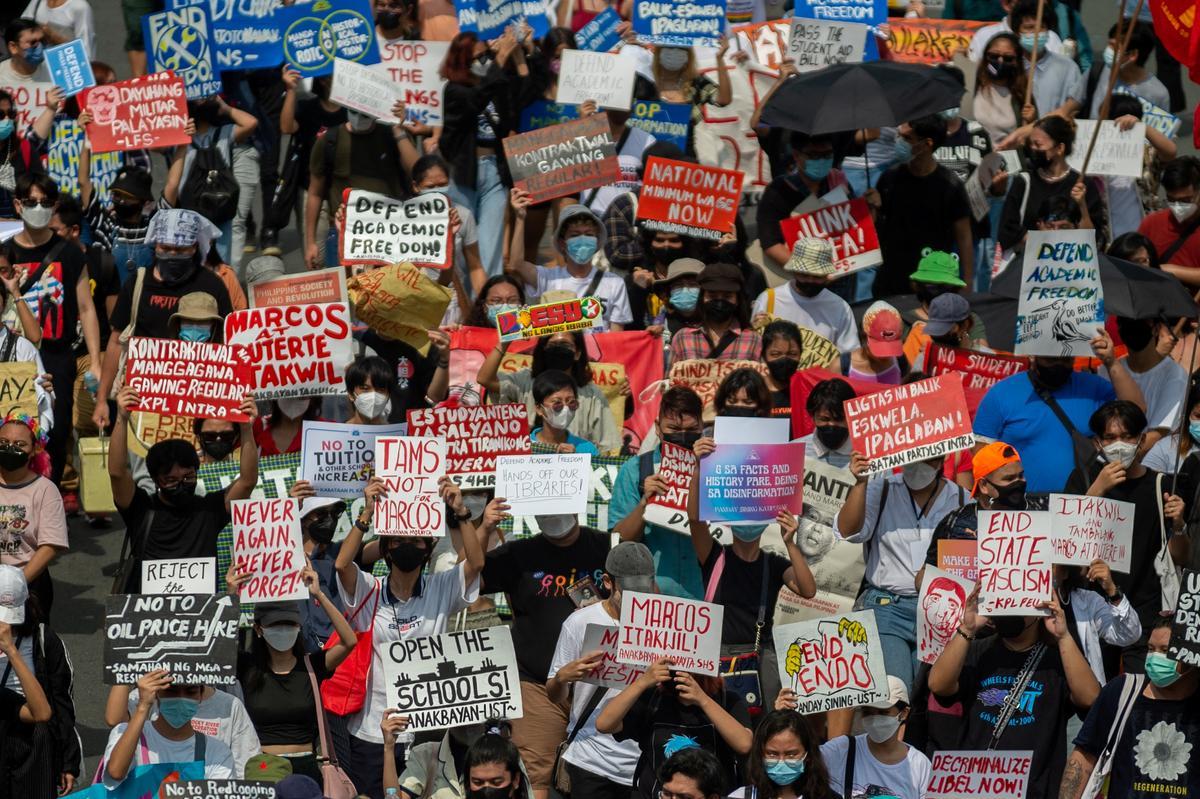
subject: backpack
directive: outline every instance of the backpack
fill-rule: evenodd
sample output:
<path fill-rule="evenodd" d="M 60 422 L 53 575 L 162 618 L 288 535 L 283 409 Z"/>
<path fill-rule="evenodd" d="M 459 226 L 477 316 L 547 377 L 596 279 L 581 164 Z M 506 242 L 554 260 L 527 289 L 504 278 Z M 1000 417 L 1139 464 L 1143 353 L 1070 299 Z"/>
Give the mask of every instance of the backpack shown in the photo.
<path fill-rule="evenodd" d="M 214 136 L 214 141 L 207 146 L 193 145 L 195 153 L 191 169 L 180 193 L 179 207 L 198 212 L 215 225 L 219 226 L 233 219 L 236 215 L 240 190 L 231 168 L 218 148 L 218 142 Z"/>

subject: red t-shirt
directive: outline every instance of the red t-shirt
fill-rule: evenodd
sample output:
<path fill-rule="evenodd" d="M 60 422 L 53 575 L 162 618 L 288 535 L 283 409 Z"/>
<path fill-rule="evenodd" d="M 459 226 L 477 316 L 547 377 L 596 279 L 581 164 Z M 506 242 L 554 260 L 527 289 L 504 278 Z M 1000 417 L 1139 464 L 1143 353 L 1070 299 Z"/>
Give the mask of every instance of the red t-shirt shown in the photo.
<path fill-rule="evenodd" d="M 284 451 L 279 450 L 271 433 L 270 416 L 255 419 L 253 425 L 253 431 L 255 442 L 259 450 L 260 457 L 264 457 L 283 454 L 300 452 L 302 441 L 302 428 L 298 430 L 294 438 Z M 326 420 L 318 418 L 317 422 Z"/>
<path fill-rule="evenodd" d="M 1163 253 L 1174 244 L 1182 232 L 1182 226 L 1176 222 L 1168 208 L 1151 213 L 1145 217 L 1139 227 L 1138 232 L 1148 237 L 1154 245 L 1161 259 Z M 1184 243 L 1166 262 L 1177 265 L 1195 268 L 1200 268 L 1200 232 L 1194 232 Z"/>

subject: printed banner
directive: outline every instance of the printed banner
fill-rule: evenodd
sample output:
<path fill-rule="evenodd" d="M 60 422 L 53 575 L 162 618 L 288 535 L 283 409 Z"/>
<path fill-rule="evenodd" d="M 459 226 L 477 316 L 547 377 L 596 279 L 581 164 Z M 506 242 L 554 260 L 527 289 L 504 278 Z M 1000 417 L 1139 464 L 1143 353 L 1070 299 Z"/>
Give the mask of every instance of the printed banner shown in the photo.
<path fill-rule="evenodd" d="M 587 491 L 591 477 L 591 456 L 587 454 L 572 453 L 568 454 L 517 456 L 497 456 L 496 461 L 496 477 L 495 496 L 505 498 L 512 515 L 578 514 L 585 512 Z"/>
<path fill-rule="evenodd" d="M 859 23 L 878 28 L 890 22 L 887 11 L 887 0 L 847 0 L 843 2 L 832 3 L 827 0 L 799 0 L 795 5 L 793 17 L 824 19 Z M 870 61 L 879 59 L 879 49 L 873 36 L 868 36 L 863 60 Z"/>
<path fill-rule="evenodd" d="M 330 74 L 334 67 L 334 60 L 338 58 L 369 65 L 380 62 L 372 8 L 369 0 L 317 0 L 311 3 L 293 5 L 279 9 L 276 14 L 279 26 L 283 31 L 283 59 L 304 77 L 313 77 Z"/>
<path fill-rule="evenodd" d="M 700 359 L 689 359 L 672 363 L 669 378 L 671 385 L 681 385 L 689 388 L 698 394 L 704 406 L 704 418 L 708 420 L 716 417 L 713 402 L 717 388 L 722 380 L 730 373 L 740 368 L 751 368 L 766 376 L 766 366 L 760 361 Z"/>
<path fill-rule="evenodd" d="M 660 46 L 691 47 L 719 47 L 726 25 L 726 0 L 634 0 L 632 22 L 632 27 L 639 43 Z"/>
<path fill-rule="evenodd" d="M 620 180 L 621 173 L 607 115 L 600 113 L 572 121 L 507 137 L 503 141 L 504 154 L 515 185 L 531 194 L 532 201 L 538 203 L 561 197 L 580 194 L 584 190 L 614 183 Z"/>
<path fill-rule="evenodd" d="M 1185 568 L 1182 577 L 1179 594 L 1172 623 L 1172 632 L 1167 655 L 1179 662 L 1191 666 L 1200 666 L 1200 572 Z"/>
<path fill-rule="evenodd" d="M 881 264 L 883 260 L 877 233 L 866 201 L 860 197 L 848 201 L 820 208 L 808 213 L 786 218 L 779 224 L 789 250 L 800 237 L 814 237 L 826 239 L 833 245 L 836 270 L 839 276 Z"/>
<path fill-rule="evenodd" d="M 719 670 L 724 606 L 664 595 L 624 592 L 622 596 L 619 634 L 616 662 L 648 667 L 659 659 L 667 658 L 677 670 L 717 676 Z"/>
<path fill-rule="evenodd" d="M 782 686 L 796 692 L 798 702 L 797 711 L 805 715 L 830 710 L 851 708 L 886 699 L 889 695 L 887 676 L 878 629 L 873 611 L 865 610 L 821 619 L 774 626 L 773 636 Z"/>
<path fill-rule="evenodd" d="M 977 545 L 977 540 L 968 540 L 944 539 L 937 542 L 937 567 L 941 570 L 963 580 L 973 583 L 978 582 Z"/>
<path fill-rule="evenodd" d="M 618 54 L 600 53 L 569 49 L 563 51 L 555 99 L 557 103 L 577 105 L 593 99 L 599 109 L 630 110 L 635 77 L 635 60 Z"/>
<path fill-rule="evenodd" d="M 797 72 L 803 73 L 818 70 L 831 65 L 862 62 L 865 48 L 870 29 L 868 25 L 824 19 L 792 17 L 788 46 L 788 56 L 793 59 Z"/>
<path fill-rule="evenodd" d="M 249 417 L 240 409 L 244 399 L 251 391 L 253 372 L 249 351 L 244 347 L 225 344 L 201 343 L 170 339 L 134 337 L 129 340 L 126 368 L 126 384 L 137 390 L 141 402 L 132 409 L 197 418 L 223 419 L 234 422 L 249 422 Z"/>
<path fill-rule="evenodd" d="M 936 376 L 957 372 L 963 376 L 964 389 L 988 390 L 999 381 L 1014 374 L 1027 371 L 1029 364 L 1029 358 L 1002 353 L 990 353 L 947 347 L 931 341 L 926 344 L 924 370 L 927 375 Z"/>
<path fill-rule="evenodd" d="M 37 368 L 33 362 L 8 362 L 0 364 L 0 418 L 6 418 L 13 413 L 23 413 L 35 418 L 39 417 L 36 382 L 38 377 Z"/>
<path fill-rule="evenodd" d="M 664 441 L 661 445 L 661 460 L 656 473 L 667 483 L 667 492 L 656 495 L 646 504 L 643 521 L 690 535 L 687 506 L 691 483 L 697 469 L 697 458 L 690 450 Z"/>
<path fill-rule="evenodd" d="M 1144 99 L 1123 86 L 1119 86 L 1114 89 L 1114 94 L 1123 94 L 1135 97 L 1141 105 L 1143 110 L 1142 122 L 1149 128 L 1156 130 L 1168 138 L 1174 139 L 1177 135 L 1182 122 L 1180 118 Z"/>
<path fill-rule="evenodd" d="M 734 230 L 744 175 L 740 172 L 651 156 L 646 163 L 643 185 L 637 206 L 637 218 L 640 226 L 648 229 L 717 240 Z"/>
<path fill-rule="evenodd" d="M 620 629 L 617 625 L 597 624 L 587 624 L 585 631 L 581 651 L 584 656 L 597 652 L 601 652 L 601 663 L 580 681 L 580 682 L 611 689 L 618 692 L 629 686 L 643 674 L 644 670 L 632 664 L 619 663 L 617 659 L 618 643 Z"/>
<path fill-rule="evenodd" d="M 260 307 L 333 303 L 348 303 L 345 270 L 339 266 L 331 268 L 292 275 L 286 275 L 270 280 L 248 284 L 248 296 L 251 307 Z"/>
<path fill-rule="evenodd" d="M 926 795 L 927 799 L 1025 799 L 1032 765 L 1033 750 L 1015 751 L 981 751 L 938 751 L 931 756 L 932 776 Z"/>
<path fill-rule="evenodd" d="M 419 41 L 400 40 L 379 42 L 381 59 L 379 68 L 400 88 L 406 107 L 407 121 L 439 127 L 443 122 L 442 96 L 446 81 L 440 76 L 439 71 L 448 51 L 450 43 L 441 41 Z"/>
<path fill-rule="evenodd" d="M 275 782 L 235 779 L 197 779 L 177 782 L 165 781 L 157 795 L 157 799 L 274 799 L 276 795 Z"/>
<path fill-rule="evenodd" d="M 360 498 L 373 471 L 376 437 L 405 435 L 406 425 L 402 423 L 381 425 L 357 425 L 326 422 L 304 421 L 302 427 L 302 446 L 301 479 L 309 481 L 318 496 L 334 496 L 349 500 Z"/>
<path fill-rule="evenodd" d="M 620 16 L 613 6 L 606 6 L 603 10 L 576 32 L 575 37 L 578 49 L 605 53 L 613 51 L 621 41 L 618 27 L 622 21 Z"/>
<path fill-rule="evenodd" d="M 236 683 L 236 658 L 238 623 L 237 602 L 227 594 L 202 596 L 192 595 L 168 596 L 112 595 L 106 598 L 104 660 L 105 685 L 135 685 L 141 676 L 159 669 L 167 670 L 176 682 L 183 684 L 231 685 Z"/>
<path fill-rule="evenodd" d="M 148 796 L 157 797 L 165 785 L 175 783 L 180 780 L 203 779 L 205 763 L 201 760 L 183 763 L 159 763 L 133 766 L 127 778 L 111 789 L 101 782 L 69 794 L 70 799 L 144 799 Z"/>
<path fill-rule="evenodd" d="M 684 103 L 671 103 L 656 101 L 635 100 L 632 105 L 632 110 L 627 122 L 628 126 L 638 128 L 654 136 L 656 140 L 671 142 L 682 150 L 687 151 L 690 130 L 692 106 Z"/>
<path fill-rule="evenodd" d="M 354 313 L 357 319 L 383 336 L 402 341 L 419 350 L 424 349 L 429 343 L 427 331 L 438 327 L 450 302 L 452 291 L 425 276 L 421 270 L 409 263 L 388 265 L 359 274 L 350 280 L 348 287 Z"/>
<path fill-rule="evenodd" d="M 375 472 L 387 485 L 387 495 L 376 499 L 374 513 L 374 526 L 377 536 L 445 536 L 445 504 L 439 495 L 438 482 L 446 467 L 446 441 L 436 438 L 379 436 L 375 441 Z"/>
<path fill-rule="evenodd" d="M 111 84 L 91 88 L 80 93 L 80 105 L 91 113 L 93 119 L 87 126 L 87 135 L 93 154 L 144 149 L 160 149 L 173 146 L 190 144 L 191 138 L 185 131 L 189 118 L 186 93 L 182 80 L 172 72 L 161 72 Z"/>
<path fill-rule="evenodd" d="M 948 374 L 852 398 L 846 401 L 844 407 L 854 449 L 870 459 L 869 475 L 885 473 L 905 464 L 940 457 L 975 445 L 971 422 L 960 376 Z"/>
<path fill-rule="evenodd" d="M 408 431 L 411 436 L 444 438 L 446 445 L 446 462 L 444 472 L 465 490 L 494 488 L 496 476 L 496 457 L 504 455 L 525 455 L 531 452 L 529 417 L 524 404 L 511 404 L 413 409 L 408 410 Z"/>
<path fill-rule="evenodd" d="M 141 564 L 141 594 L 146 595 L 179 595 L 190 594 L 203 595 L 216 593 L 216 558 L 193 558 L 154 560 L 143 560 Z"/>
<path fill-rule="evenodd" d="M 1051 523 L 1051 540 L 1053 551 L 1053 563 L 1088 567 L 1095 559 L 1104 560 L 1113 572 L 1131 573 L 1132 541 L 1135 507 L 1134 503 L 1097 497 L 1065 494 L 1051 494 L 1049 508 Z"/>
<path fill-rule="evenodd" d="M 596 297 L 585 297 L 531 306 L 525 306 L 518 310 L 501 312 L 495 318 L 501 342 L 538 338 L 562 332 L 585 331 L 603 327 L 602 303 Z"/>
<path fill-rule="evenodd" d="M 544 0 L 455 0 L 455 4 L 461 32 L 476 32 L 481 40 L 490 41 L 499 38 L 514 24 L 520 22 L 527 22 L 532 29 L 532 38 L 537 39 L 543 38 L 549 30 L 549 21 Z"/>
<path fill-rule="evenodd" d="M 543 99 L 535 101 L 524 108 L 521 114 L 518 130 L 523 133 L 574 120 L 579 118 L 578 105 L 559 103 Z"/>
<path fill-rule="evenodd" d="M 377 66 L 370 66 L 336 57 L 334 64 L 333 76 L 329 99 L 335 103 L 370 116 L 386 125 L 397 125 L 400 120 L 392 114 L 392 108 L 405 97 L 402 88 L 390 79 L 389 75 Z"/>
<path fill-rule="evenodd" d="M 82 41 L 77 38 L 64 44 L 48 48 L 45 52 L 45 58 L 53 83 L 63 91 L 65 96 L 70 97 L 85 89 L 97 85 L 92 68 Z"/>
<path fill-rule="evenodd" d="M 912 18 L 895 17 L 887 19 L 887 48 L 890 59 L 899 62 L 937 64 L 951 62 L 957 52 L 967 53 L 972 38 L 979 29 L 991 23 L 985 21 L 927 18 L 916 17 Z"/>
<path fill-rule="evenodd" d="M 1057 357 L 1090 357 L 1092 353 L 1090 342 L 1103 328 L 1105 317 L 1100 273 L 1097 260 L 1095 230 L 1042 231 L 1033 230 L 1028 233 L 1023 261 L 1014 350 L 1017 354 Z"/>
<path fill-rule="evenodd" d="M 447 268 L 453 263 L 453 243 L 450 231 L 450 203 L 446 195 L 436 192 L 422 195 L 403 201 L 373 192 L 347 188 L 343 195 L 346 211 L 340 232 L 341 260 L 344 264 L 396 264 L 404 262 L 441 269 Z"/>
<path fill-rule="evenodd" d="M 341 302 L 309 305 L 289 305 L 236 311 L 225 318 L 224 339 L 227 344 L 244 346 L 249 353 L 253 372 L 251 384 L 257 400 L 345 394 L 344 375 L 346 366 L 355 358 L 348 306 Z"/>
<path fill-rule="evenodd" d="M 181 78 L 185 86 L 187 99 L 196 100 L 212 96 L 222 91 L 221 79 L 214 66 L 207 11 L 201 6 L 188 6 L 142 16 L 142 27 L 148 60 L 148 71 L 152 73 L 170 70 Z"/>
<path fill-rule="evenodd" d="M 222 72 L 229 70 L 258 69 L 278 66 L 283 63 L 282 31 L 275 12 L 285 5 L 277 0 L 258 0 L 254 2 L 231 2 L 227 0 L 210 0 L 207 4 L 209 26 L 212 33 L 217 71 Z M 176 8 L 184 6 L 205 5 L 202 0 L 168 0 L 167 8 Z"/>
<path fill-rule="evenodd" d="M 59 187 L 60 193 L 78 198 L 80 193 L 79 184 L 80 155 L 85 141 L 85 132 L 75 119 L 61 114 L 55 119 L 46 156 L 46 171 Z M 91 152 L 90 157 L 90 173 L 94 194 L 103 206 L 108 206 L 111 200 L 110 187 L 117 174 L 124 166 L 125 156 L 120 151 L 101 153 Z"/>
<path fill-rule="evenodd" d="M 979 613 L 986 616 L 1013 616 L 1036 615 L 1044 612 L 1037 606 L 1052 599 L 1052 565 L 1051 524 L 1048 511 L 986 511 L 981 509 L 978 514 L 977 553 L 980 592 L 978 597 Z"/>
<path fill-rule="evenodd" d="M 230 503 L 233 529 L 233 557 L 235 574 L 248 573 L 254 575 L 240 588 L 239 599 L 244 602 L 304 600 L 309 595 L 301 578 L 306 565 L 299 515 L 299 499 L 289 498 L 235 500 Z"/>
<path fill-rule="evenodd" d="M 964 614 L 967 598 L 973 590 L 973 583 L 958 578 L 933 566 L 926 565 L 918 601 L 917 626 L 917 646 L 918 658 L 921 662 L 932 664 L 956 633 Z"/>
<path fill-rule="evenodd" d="M 703 520 L 738 522 L 773 521 L 781 509 L 799 515 L 802 509 L 804 445 L 800 443 L 783 444 L 721 445 L 700 462 L 700 515 Z"/>
<path fill-rule="evenodd" d="M 1088 165 L 1087 175 L 1094 176 L 1141 178 L 1143 171 L 1143 160 L 1146 144 L 1145 133 L 1146 125 L 1140 122 L 1127 130 L 1121 130 L 1115 121 L 1103 120 Z M 1088 146 L 1095 128 L 1095 120 L 1079 119 L 1076 128 L 1076 140 L 1081 146 L 1073 149 L 1067 160 L 1068 166 L 1078 171 L 1082 169 Z"/>

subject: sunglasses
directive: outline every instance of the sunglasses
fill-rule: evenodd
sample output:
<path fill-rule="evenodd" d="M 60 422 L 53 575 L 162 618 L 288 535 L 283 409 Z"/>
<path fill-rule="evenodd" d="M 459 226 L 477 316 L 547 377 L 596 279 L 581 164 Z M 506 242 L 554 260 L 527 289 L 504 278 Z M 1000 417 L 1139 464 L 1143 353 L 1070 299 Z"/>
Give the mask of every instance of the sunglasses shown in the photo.
<path fill-rule="evenodd" d="M 28 207 L 39 206 L 43 208 L 53 208 L 56 204 L 56 200 L 48 198 L 44 198 L 39 201 L 27 196 L 26 198 L 18 198 L 22 204 L 24 206 Z"/>
<path fill-rule="evenodd" d="M 990 53 L 986 55 L 988 61 L 1006 63 L 1012 64 L 1017 62 L 1017 56 L 1004 54 L 994 54 Z"/>

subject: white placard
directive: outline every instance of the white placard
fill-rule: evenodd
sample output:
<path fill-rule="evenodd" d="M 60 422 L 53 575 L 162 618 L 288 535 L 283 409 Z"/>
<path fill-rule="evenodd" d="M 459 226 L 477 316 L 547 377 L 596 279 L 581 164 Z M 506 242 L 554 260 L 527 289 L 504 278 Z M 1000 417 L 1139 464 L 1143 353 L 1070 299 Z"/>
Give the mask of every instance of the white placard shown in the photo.
<path fill-rule="evenodd" d="M 239 598 L 243 602 L 283 601 L 307 598 L 309 594 L 300 576 L 307 565 L 303 548 L 298 499 L 292 498 L 235 500 L 230 503 L 233 541 L 232 552 L 234 573 L 250 573 L 254 575 L 240 587 Z"/>
<path fill-rule="evenodd" d="M 715 444 L 767 444 L 788 443 L 790 436 L 790 418 L 765 418 L 723 417 L 719 416 L 715 419 L 713 436 Z"/>
<path fill-rule="evenodd" d="M 669 658 L 677 670 L 712 675 L 718 674 L 724 609 L 722 605 L 685 599 L 666 595 L 623 592 L 621 604 L 620 634 L 617 643 L 617 662 L 637 665 L 645 669 L 661 658 Z"/>
<path fill-rule="evenodd" d="M 788 56 L 793 59 L 797 71 L 801 73 L 818 70 L 827 66 L 845 63 L 858 63 L 862 61 L 866 41 L 870 28 L 864 24 L 823 19 L 793 17 L 789 31 Z"/>
<path fill-rule="evenodd" d="M 636 73 L 634 61 L 620 55 L 568 49 L 563 51 L 555 103 L 580 104 L 593 99 L 599 109 L 630 110 Z"/>
<path fill-rule="evenodd" d="M 641 667 L 631 664 L 618 663 L 617 658 L 617 645 L 620 629 L 617 625 L 599 624 L 588 624 L 586 628 L 580 656 L 586 656 L 595 652 L 601 652 L 601 661 L 581 682 L 605 687 L 619 691 L 631 684 L 645 671 Z"/>
<path fill-rule="evenodd" d="M 979 581 L 978 613 L 987 616 L 1027 616 L 1045 614 L 1038 606 L 1052 599 L 1052 553 L 1049 512 L 1043 511 L 990 511 L 980 510 L 978 514 L 977 537 L 977 561 Z"/>
<path fill-rule="evenodd" d="M 420 266 L 444 268 L 449 266 L 453 257 L 450 230 L 450 201 L 444 193 L 432 192 L 404 201 L 374 192 L 352 189 L 345 194 L 345 216 L 341 233 L 341 260 L 348 264 L 376 264 L 383 265 L 407 262 Z"/>
<path fill-rule="evenodd" d="M 403 423 L 380 425 L 359 425 L 305 420 L 302 426 L 301 467 L 298 479 L 308 480 L 318 496 L 331 496 L 352 501 L 360 498 L 373 471 L 375 437 L 405 435 L 408 426 Z"/>
<path fill-rule="evenodd" d="M 504 497 L 513 516 L 584 513 L 591 476 L 591 454 L 558 454 L 518 456 L 498 456 L 496 460 L 496 476 L 495 497 Z"/>
<path fill-rule="evenodd" d="M 1087 357 L 1093 355 L 1090 342 L 1104 327 L 1103 292 L 1097 256 L 1095 229 L 1073 230 L 1030 231 L 1027 235 L 1023 260 L 1014 349 L 1015 354 L 1057 357 Z"/>
<path fill-rule="evenodd" d="M 375 440 L 375 463 L 376 475 L 384 480 L 387 486 L 387 495 L 376 499 L 373 521 L 377 535 L 400 536 L 445 536 L 445 504 L 439 495 L 438 482 L 446 468 L 446 443 L 444 439 L 431 437 L 380 437 Z"/>
<path fill-rule="evenodd" d="M 917 617 L 917 641 L 918 659 L 925 663 L 933 663 L 957 631 L 965 610 L 967 599 L 975 587 L 970 582 L 927 564 L 925 569 L 918 600 Z"/>
<path fill-rule="evenodd" d="M 216 558 L 200 558 L 142 560 L 141 595 L 181 595 L 186 594 L 207 595 L 216 594 Z"/>
<path fill-rule="evenodd" d="M 1132 503 L 1099 497 L 1063 494 L 1050 494 L 1049 506 L 1054 563 L 1088 567 L 1096 558 L 1105 561 L 1113 572 L 1129 573 L 1131 569 L 1133 525 L 1136 505 Z"/>
<path fill-rule="evenodd" d="M 369 115 L 385 125 L 397 125 L 400 120 L 391 113 L 395 103 L 404 99 L 403 89 L 391 80 L 386 72 L 374 66 L 367 66 L 337 57 L 335 61 L 330 96 L 330 100 L 348 108 Z"/>
<path fill-rule="evenodd" d="M 798 702 L 797 711 L 803 714 L 856 707 L 885 699 L 889 696 L 887 673 L 874 612 L 865 610 L 814 620 L 774 626 L 773 634 L 782 686 L 796 692 Z"/>
<path fill-rule="evenodd" d="M 438 74 L 451 43 L 447 41 L 398 40 L 394 41 L 380 41 L 380 69 L 386 73 L 389 79 L 400 87 L 405 104 L 408 121 L 433 126 L 441 125 L 443 121 L 443 91 L 447 81 Z"/>
<path fill-rule="evenodd" d="M 226 317 L 224 325 L 225 343 L 247 346 L 254 374 L 253 388 L 257 400 L 345 394 L 344 369 L 354 358 L 351 316 L 346 302 L 305 305 L 288 305 L 235 311 Z"/>
<path fill-rule="evenodd" d="M 1140 122 L 1125 131 L 1120 130 L 1115 121 L 1105 120 L 1101 125 L 1088 167 L 1088 175 L 1137 178 L 1142 177 L 1145 146 L 1145 124 Z M 1095 120 L 1076 119 L 1075 145 L 1067 160 L 1068 166 L 1078 171 L 1082 170 L 1083 164 L 1095 125 Z"/>

